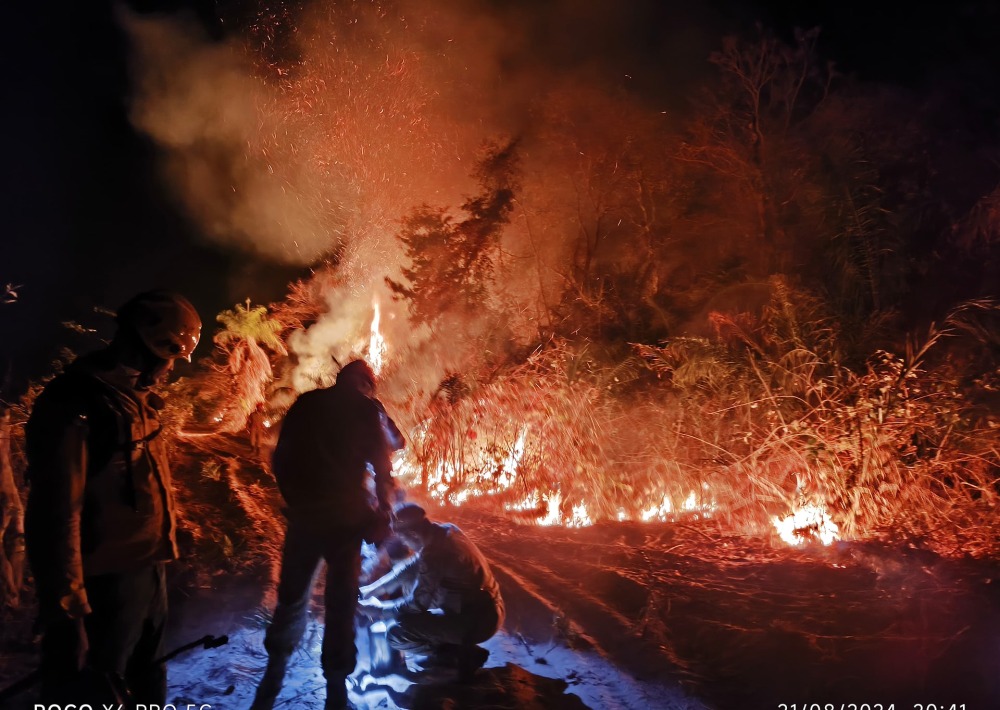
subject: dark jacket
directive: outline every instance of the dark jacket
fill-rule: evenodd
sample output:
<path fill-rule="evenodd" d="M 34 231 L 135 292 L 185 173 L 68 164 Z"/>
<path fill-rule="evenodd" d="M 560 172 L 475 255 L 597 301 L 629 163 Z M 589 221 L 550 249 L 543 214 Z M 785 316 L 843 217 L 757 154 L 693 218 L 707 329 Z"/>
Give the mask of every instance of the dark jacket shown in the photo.
<path fill-rule="evenodd" d="M 106 350 L 79 359 L 45 388 L 36 401 L 26 427 L 27 475 L 30 486 L 26 514 L 26 542 L 43 616 L 64 614 L 78 616 L 89 613 L 84 583 L 85 577 L 134 570 L 155 562 L 176 559 L 175 510 L 165 445 L 157 408 L 163 403 L 155 394 L 134 387 L 137 373 L 114 362 Z"/>
<path fill-rule="evenodd" d="M 390 435 L 383 426 L 390 426 L 394 437 L 399 433 L 380 405 L 351 387 L 339 385 L 304 393 L 295 402 L 286 415 L 272 459 L 272 466 L 280 491 L 288 506 L 289 515 L 308 522 L 345 526 L 368 525 L 373 507 L 389 508 L 394 484 L 391 474 L 391 452 L 402 441 L 390 443 Z M 375 496 L 368 490 L 369 464 L 375 475 Z"/>
<path fill-rule="evenodd" d="M 504 606 L 498 585 L 487 560 L 480 550 L 457 526 L 447 523 L 433 523 L 431 533 L 423 548 L 406 567 L 396 573 L 401 579 L 412 578 L 412 586 L 407 594 L 394 604 L 396 611 L 415 612 L 439 609 L 452 614 L 479 614 L 488 609 L 495 611 L 500 624 L 504 617 Z"/>

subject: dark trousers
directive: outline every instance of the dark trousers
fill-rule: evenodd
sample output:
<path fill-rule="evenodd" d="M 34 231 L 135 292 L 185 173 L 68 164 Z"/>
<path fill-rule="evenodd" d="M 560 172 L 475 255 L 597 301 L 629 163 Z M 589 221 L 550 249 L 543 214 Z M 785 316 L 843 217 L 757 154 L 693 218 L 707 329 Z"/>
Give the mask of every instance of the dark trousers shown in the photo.
<path fill-rule="evenodd" d="M 402 612 L 388 630 L 387 638 L 391 647 L 397 650 L 420 654 L 434 654 L 439 648 L 473 646 L 492 638 L 502 623 L 505 613 L 501 602 L 495 602 L 488 597 L 484 601 L 470 605 L 460 613 L 445 613 L 440 611 Z"/>
<path fill-rule="evenodd" d="M 137 703 L 163 705 L 166 700 L 166 670 L 162 665 L 152 666 L 153 661 L 162 656 L 167 607 L 164 563 L 156 563 L 134 571 L 94 576 L 85 578 L 85 586 L 92 613 L 84 619 L 89 644 L 86 673 L 69 677 L 48 670 L 60 666 L 63 649 L 53 648 L 43 640 L 41 665 L 43 676 L 42 698 L 49 703 L 88 703 L 108 702 L 107 678 L 111 675 L 121 678 Z"/>
<path fill-rule="evenodd" d="M 271 623 L 266 634 L 264 644 L 272 663 L 285 663 L 304 634 L 311 591 L 320 562 L 326 560 L 325 621 L 321 663 L 328 684 L 342 683 L 355 668 L 357 652 L 355 641 L 355 618 L 361 562 L 362 529 L 354 527 L 318 528 L 290 519 L 284 546 L 278 592 L 278 603 Z"/>

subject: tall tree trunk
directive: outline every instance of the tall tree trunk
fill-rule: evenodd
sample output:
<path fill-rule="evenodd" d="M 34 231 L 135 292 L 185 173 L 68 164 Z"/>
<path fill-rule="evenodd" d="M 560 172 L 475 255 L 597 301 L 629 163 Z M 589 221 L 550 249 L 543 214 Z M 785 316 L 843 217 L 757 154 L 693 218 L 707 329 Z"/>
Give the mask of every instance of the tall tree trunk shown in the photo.
<path fill-rule="evenodd" d="M 25 557 L 24 544 L 24 521 L 23 508 L 19 492 L 14 479 L 13 467 L 11 461 L 11 427 L 9 410 L 3 408 L 0 412 L 0 603 L 9 608 L 18 606 L 23 577 Z"/>

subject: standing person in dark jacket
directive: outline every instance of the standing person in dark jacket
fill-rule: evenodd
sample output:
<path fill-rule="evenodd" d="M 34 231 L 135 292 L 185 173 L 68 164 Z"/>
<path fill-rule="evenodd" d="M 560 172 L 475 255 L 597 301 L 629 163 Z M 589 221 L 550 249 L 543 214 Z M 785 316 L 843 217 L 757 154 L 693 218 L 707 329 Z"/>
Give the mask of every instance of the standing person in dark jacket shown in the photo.
<path fill-rule="evenodd" d="M 387 638 L 394 650 L 429 656 L 427 663 L 456 667 L 462 680 L 468 679 L 488 658 L 488 651 L 477 645 L 492 637 L 504 621 L 505 609 L 499 588 L 486 558 L 471 540 L 454 524 L 432 522 L 420 506 L 408 502 L 395 511 L 393 530 L 416 553 L 410 560 L 361 590 L 366 597 L 357 603 L 359 612 L 371 619 L 390 621 Z M 398 598 L 385 602 L 376 597 L 402 592 Z"/>
<path fill-rule="evenodd" d="M 327 682 L 327 710 L 347 707 L 346 677 L 355 669 L 356 657 L 354 622 L 363 539 L 378 541 L 387 525 L 396 490 L 391 474 L 391 452 L 403 446 L 402 436 L 375 396 L 375 375 L 365 361 L 355 360 L 342 368 L 333 387 L 306 392 L 297 399 L 285 418 L 273 456 L 273 471 L 286 505 L 288 521 L 278 592 L 278 604 L 264 642 L 270 659 L 252 705 L 255 710 L 270 710 L 281 689 L 288 659 L 304 633 L 311 588 L 320 561 L 326 560 L 325 623 L 321 663 Z M 374 473 L 374 491 L 370 485 L 369 466 Z"/>
<path fill-rule="evenodd" d="M 166 691 L 166 671 L 151 664 L 161 654 L 167 606 L 163 563 L 177 557 L 175 512 L 169 467 L 158 413 L 164 401 L 150 389 L 164 380 L 177 358 L 189 359 L 200 338 L 201 321 L 192 305 L 180 295 L 153 290 L 134 297 L 117 312 L 117 333 L 108 348 L 78 359 L 47 385 L 36 401 L 26 427 L 29 491 L 26 514 L 27 553 L 36 584 L 43 635 L 41 660 L 42 698 L 46 704 L 82 703 L 107 690 L 93 684 L 123 677 L 138 703 L 164 704 Z"/>

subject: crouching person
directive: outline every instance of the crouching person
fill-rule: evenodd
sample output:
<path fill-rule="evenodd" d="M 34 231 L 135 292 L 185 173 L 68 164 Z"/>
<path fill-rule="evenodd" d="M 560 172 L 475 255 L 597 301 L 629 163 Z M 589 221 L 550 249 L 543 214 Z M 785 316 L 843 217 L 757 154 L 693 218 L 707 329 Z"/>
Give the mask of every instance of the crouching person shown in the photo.
<path fill-rule="evenodd" d="M 500 590 L 485 557 L 456 525 L 431 521 L 420 506 L 408 502 L 395 511 L 393 526 L 395 532 L 416 554 L 407 562 L 361 590 L 365 597 L 359 603 L 359 612 L 373 621 L 382 620 L 389 622 L 387 637 L 390 646 L 397 651 L 427 656 L 424 666 L 443 666 L 457 669 L 461 680 L 468 680 L 488 657 L 488 651 L 477 645 L 491 638 L 502 624 L 505 612 Z M 402 591 L 398 598 L 386 602 L 378 598 Z"/>

